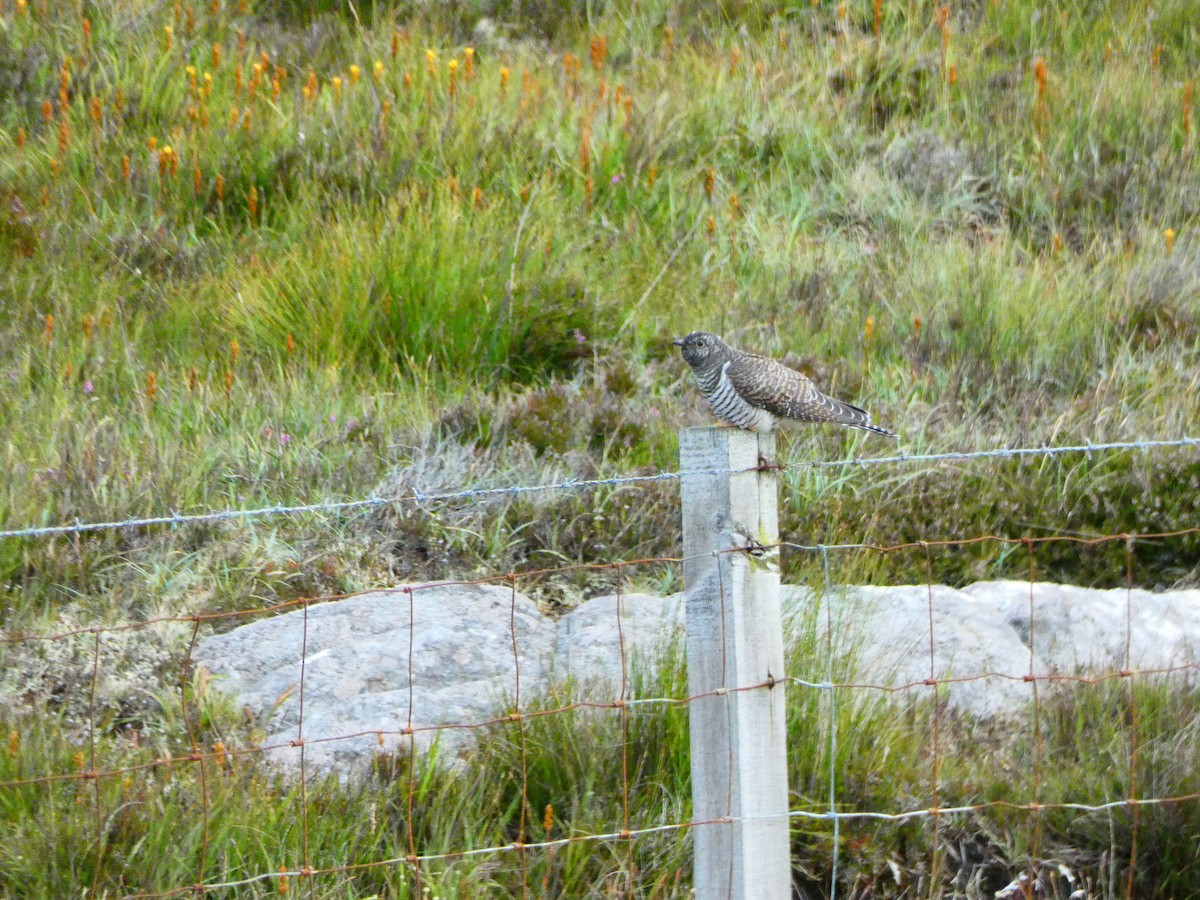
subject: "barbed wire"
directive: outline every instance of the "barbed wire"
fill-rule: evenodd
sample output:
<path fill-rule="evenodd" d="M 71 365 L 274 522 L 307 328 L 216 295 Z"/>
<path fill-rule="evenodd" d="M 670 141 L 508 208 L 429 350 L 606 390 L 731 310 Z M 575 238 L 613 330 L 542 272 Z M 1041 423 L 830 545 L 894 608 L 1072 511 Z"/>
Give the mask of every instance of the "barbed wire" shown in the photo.
<path fill-rule="evenodd" d="M 832 551 L 887 554 L 908 551 L 922 551 L 928 559 L 931 548 L 965 546 L 987 543 L 1024 546 L 1030 554 L 1030 615 L 1027 640 L 1032 652 L 1034 639 L 1032 554 L 1037 546 L 1055 542 L 1085 545 L 1124 541 L 1126 560 L 1124 571 L 1127 592 L 1125 657 L 1100 672 L 1034 672 L 1032 660 L 1028 671 L 988 671 L 958 675 L 934 672 L 933 622 L 931 617 L 929 641 L 930 664 L 929 677 L 890 683 L 860 681 L 852 676 L 836 679 L 832 651 L 823 672 L 813 680 L 793 673 L 751 684 L 737 684 L 687 696 L 632 696 L 628 687 L 629 660 L 626 636 L 622 628 L 624 579 L 622 574 L 639 565 L 680 565 L 686 557 L 651 557 L 633 560 L 567 564 L 522 572 L 507 572 L 466 580 L 433 581 L 350 593 L 297 598 L 272 606 L 187 615 L 163 616 L 139 621 L 76 628 L 55 634 L 19 633 L 11 629 L 0 635 L 0 645 L 62 639 L 72 636 L 89 636 L 94 639 L 82 641 L 90 673 L 90 701 L 86 710 L 87 727 L 74 770 L 32 774 L 28 770 L 12 772 L 31 776 L 0 781 L 0 792 L 30 786 L 66 785 L 80 797 L 92 794 L 96 836 L 104 835 L 110 802 L 102 798 L 101 783 L 108 779 L 149 779 L 156 770 L 180 767 L 195 772 L 203 838 L 195 848 L 194 866 L 182 876 L 196 881 L 153 893 L 124 894 L 128 897 L 147 898 L 199 894 L 274 882 L 282 891 L 288 878 L 308 879 L 393 866 L 408 867 L 403 877 L 420 887 L 424 879 L 439 877 L 439 862 L 515 853 L 519 858 L 504 863 L 524 897 L 530 895 L 530 852 L 552 854 L 558 848 L 582 842 L 611 843 L 613 859 L 625 858 L 620 878 L 632 895 L 636 866 L 633 854 L 634 840 L 656 834 L 687 831 L 698 827 L 783 818 L 829 823 L 835 836 L 831 850 L 833 869 L 830 896 L 836 895 L 839 862 L 845 852 L 836 837 L 840 823 L 856 821 L 903 822 L 930 819 L 932 870 L 937 870 L 940 822 L 948 818 L 982 814 L 989 810 L 1012 810 L 1030 814 L 1032 836 L 1028 858 L 1029 871 L 1033 874 L 1039 859 L 1040 817 L 1046 810 L 1067 810 L 1090 814 L 1120 809 L 1128 810 L 1133 838 L 1128 855 L 1129 877 L 1138 863 L 1137 838 L 1138 811 L 1145 807 L 1200 802 L 1200 793 L 1184 793 L 1192 784 L 1158 785 L 1158 796 L 1137 796 L 1141 789 L 1153 793 L 1138 781 L 1139 728 L 1137 708 L 1132 686 L 1135 679 L 1163 675 L 1182 675 L 1181 684 L 1194 684 L 1193 676 L 1200 671 L 1200 661 L 1165 659 L 1173 664 L 1134 669 L 1129 658 L 1133 585 L 1133 548 L 1134 542 L 1175 539 L 1200 533 L 1200 526 L 1168 532 L 1087 536 L 1071 535 L 1012 536 L 989 534 L 967 537 L 904 542 L 889 545 L 854 542 L 839 544 L 809 544 L 781 541 L 765 546 L 729 547 L 716 552 L 721 556 L 783 549 L 818 554 L 823 566 L 823 588 L 814 588 L 824 596 L 854 588 L 832 583 L 829 562 Z M 406 594 L 409 598 L 408 717 L 405 727 L 390 729 L 368 729 L 340 734 L 310 733 L 305 713 L 295 729 L 295 739 L 289 739 L 290 729 L 258 743 L 252 741 L 243 746 L 214 744 L 192 727 L 197 708 L 184 689 L 176 699 L 186 733 L 184 749 L 176 756 L 146 747 L 131 758 L 102 754 L 96 698 L 101 664 L 101 636 L 108 632 L 137 630 L 168 622 L 188 625 L 191 636 L 185 658 L 190 665 L 200 627 L 247 617 L 276 615 L 289 610 L 304 614 L 302 648 L 308 643 L 308 607 L 325 601 L 338 600 L 368 593 Z M 786 812 L 771 816 L 731 814 L 684 822 L 661 822 L 668 814 L 663 810 L 649 815 L 660 823 L 639 825 L 630 808 L 630 784 L 635 765 L 631 758 L 629 723 L 633 714 L 652 715 L 659 709 L 687 707 L 701 698 L 773 689 L 782 682 L 799 690 L 821 691 L 829 707 L 821 716 L 828 721 L 828 796 L 821 800 L 805 798 Z M 487 840 L 496 842 L 482 847 L 448 845 L 422 846 L 412 827 L 412 806 L 415 794 L 416 766 L 410 765 L 408 772 L 408 838 L 385 851 L 388 857 L 322 866 L 321 846 L 315 843 L 313 857 L 309 855 L 309 784 L 314 774 L 306 769 L 305 748 L 373 738 L 381 745 L 401 751 L 407 746 L 410 760 L 417 756 L 416 736 L 513 727 L 519 731 L 519 763 L 513 776 L 520 788 L 520 828 L 492 834 Z M 496 714 L 461 715 L 462 721 L 422 723 L 413 719 L 413 596 L 429 589 L 480 584 L 502 585 L 511 590 L 512 615 L 509 624 L 518 691 L 512 710 L 502 709 Z M 583 570 L 615 570 L 617 595 L 616 614 L 620 647 L 621 689 L 600 700 L 582 695 L 561 697 L 554 707 L 540 708 L 541 699 L 523 709 L 521 697 L 530 691 L 521 685 L 522 671 L 516 626 L 517 586 L 521 580 Z M 576 710 L 593 710 L 620 718 L 620 775 L 622 791 L 618 797 L 616 818 L 604 822 L 596 832 L 573 825 L 569 835 L 532 841 L 526 840 L 526 819 L 535 814 L 529 807 L 530 774 L 527 770 L 525 724 Z M 940 743 L 937 735 L 947 693 L 938 691 L 956 684 L 996 679 L 1028 683 L 1031 691 L 1031 714 L 1037 750 L 1032 769 L 1032 792 L 1021 797 L 1027 803 L 1001 799 L 972 804 L 942 804 L 940 800 L 973 799 L 953 792 L 939 791 L 938 768 L 943 757 L 950 758 L 953 749 Z M 910 691 L 930 691 L 932 736 L 929 747 L 932 782 L 930 794 L 918 801 L 921 807 L 904 809 L 905 801 L 896 802 L 901 808 L 864 809 L 862 800 L 847 810 L 838 803 L 837 755 L 838 751 L 838 706 L 834 698 L 839 690 L 867 690 L 891 696 Z M 1129 738 L 1128 795 L 1116 800 L 1102 795 L 1090 802 L 1086 793 L 1078 800 L 1041 801 L 1042 769 L 1041 702 L 1038 687 L 1045 684 L 1092 685 L 1125 680 L 1130 686 L 1128 721 L 1124 727 Z M 293 859 L 293 865 L 274 871 L 256 871 L 251 867 L 222 873 L 230 880 L 204 881 L 210 874 L 210 821 L 210 810 L 213 775 L 205 767 L 216 762 L 218 775 L 233 773 L 237 759 L 253 763 L 273 751 L 299 753 L 299 817 L 303 848 Z M 880 458 L 881 462 L 937 461 L 1006 456 L 1027 456 L 1039 451 L 1050 454 L 1090 450 L 1141 449 L 1199 443 L 1191 439 L 1178 442 L 1140 442 L 1136 444 L 1087 445 L 1083 447 L 1019 448 L 1014 451 L 982 451 L 976 454 L 949 454 Z M 547 490 L 562 486 L 583 487 L 752 471 L 746 468 L 733 470 L 717 469 L 589 481 L 519 487 L 517 491 Z M 435 500 L 467 499 L 514 492 L 499 488 L 434 495 Z M 92 881 L 93 893 L 98 893 L 107 883 L 102 871 L 103 851 L 97 853 Z M 307 675 L 304 663 L 308 653 L 302 649 L 299 670 L 301 704 Z M 876 460 L 847 460 L 809 464 L 815 466 L 871 464 Z M 365 501 L 352 501 L 357 505 L 387 503 L 380 497 Z M 932 581 L 927 569 L 926 585 L 931 588 L 929 603 L 932 612 Z M 257 511 L 227 511 L 238 517 Z M 311 508 L 278 508 L 280 510 L 315 511 Z M 681 818 L 681 812 L 671 812 L 671 818 Z M 153 524 L 171 524 L 161 519 Z M 829 623 L 831 641 L 834 624 Z M 115 761 L 130 764 L 114 766 Z M 422 865 L 432 867 L 423 873 Z M 385 745 L 385 737 L 394 739 Z"/>
<path fill-rule="evenodd" d="M 706 477 L 755 471 L 756 468 L 720 468 L 664 472 L 593 479 L 574 479 L 531 485 L 515 485 L 491 488 L 466 488 L 449 492 L 425 493 L 414 487 L 409 495 L 323 501 L 311 504 L 277 505 L 245 509 L 213 510 L 195 513 L 172 513 L 110 521 L 61 523 L 57 525 L 31 526 L 0 530 L 0 539 L 27 538 L 168 525 L 174 527 L 193 524 L 241 520 L 263 517 L 315 513 L 336 513 L 401 504 L 420 506 L 470 500 L 484 500 L 551 491 L 572 491 L 680 480 L 691 477 Z M 853 457 L 836 460 L 781 464 L 774 467 L 787 470 L 818 469 L 1007 458 L 1048 457 L 1074 453 L 1089 454 L 1122 450 L 1142 451 L 1175 447 L 1200 446 L 1200 438 L 1184 437 L 1170 440 L 1148 440 L 1014 448 L 922 454 L 903 454 L 881 457 Z"/>
<path fill-rule="evenodd" d="M 1068 810 L 1093 813 L 1125 808 L 1169 805 L 1200 801 L 1200 792 L 1174 796 L 1124 799 L 1095 804 L 1069 802 L 1021 803 L 1006 801 L 990 801 L 977 804 L 936 808 L 932 807 L 889 813 L 868 810 L 834 811 L 789 810 L 787 814 L 728 816 L 595 833 L 576 834 L 569 837 L 530 842 L 516 842 L 442 853 L 404 855 L 366 862 L 314 868 L 286 868 L 273 872 L 265 872 L 235 880 L 184 885 L 164 892 L 127 894 L 124 900 L 149 900 L 202 891 L 216 891 L 293 878 L 313 878 L 366 871 L 374 868 L 437 862 L 448 862 L 482 856 L 552 850 L 574 844 L 622 841 L 675 831 L 688 831 L 703 827 L 767 821 L 803 819 L 813 821 L 839 822 L 869 820 L 896 823 L 926 818 L 963 816 L 995 809 L 1017 812 L 1039 812 L 1049 810 Z"/>

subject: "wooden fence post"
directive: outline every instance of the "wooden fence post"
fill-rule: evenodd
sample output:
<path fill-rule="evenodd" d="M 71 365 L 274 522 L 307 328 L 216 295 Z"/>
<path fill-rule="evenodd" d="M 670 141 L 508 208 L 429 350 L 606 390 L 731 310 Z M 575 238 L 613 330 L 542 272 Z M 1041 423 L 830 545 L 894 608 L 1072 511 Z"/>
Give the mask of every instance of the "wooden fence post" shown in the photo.
<path fill-rule="evenodd" d="M 773 472 L 754 471 L 761 458 L 775 459 L 774 434 L 758 435 L 733 428 L 690 428 L 680 434 L 682 471 L 737 470 L 735 474 L 693 475 L 682 478 L 683 535 L 688 677 L 690 695 L 708 694 L 689 704 L 693 821 L 728 820 L 694 827 L 694 884 L 697 900 L 787 900 L 791 895 L 783 641 L 778 557 L 777 480 Z M 766 551 L 741 552 L 733 548 L 768 546 Z M 755 685 L 763 687 L 726 692 Z"/>

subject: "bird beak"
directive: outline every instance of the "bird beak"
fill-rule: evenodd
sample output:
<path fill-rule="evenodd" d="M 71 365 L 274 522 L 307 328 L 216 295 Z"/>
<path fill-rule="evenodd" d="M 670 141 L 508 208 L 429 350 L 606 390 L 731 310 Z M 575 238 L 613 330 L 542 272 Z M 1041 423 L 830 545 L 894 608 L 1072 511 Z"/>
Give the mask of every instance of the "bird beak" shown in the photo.
<path fill-rule="evenodd" d="M 672 342 L 673 345 L 682 347 L 684 344 L 684 339 L 674 339 Z"/>

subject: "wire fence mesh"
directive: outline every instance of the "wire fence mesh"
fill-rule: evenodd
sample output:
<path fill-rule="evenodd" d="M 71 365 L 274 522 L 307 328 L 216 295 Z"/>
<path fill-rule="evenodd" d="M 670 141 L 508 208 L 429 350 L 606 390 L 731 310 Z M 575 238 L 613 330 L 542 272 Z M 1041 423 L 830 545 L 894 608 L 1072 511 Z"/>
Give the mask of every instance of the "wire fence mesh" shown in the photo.
<path fill-rule="evenodd" d="M 602 861 L 587 893 L 621 896 L 687 896 L 686 837 L 690 829 L 733 819 L 691 820 L 685 796 L 646 802 L 662 772 L 649 770 L 646 722 L 684 711 L 700 697 L 679 689 L 681 682 L 640 676 L 630 634 L 630 579 L 644 566 L 680 568 L 680 556 L 571 565 L 385 588 L 408 605 L 407 647 L 396 651 L 407 671 L 402 727 L 314 735 L 305 714 L 313 679 L 309 646 L 314 608 L 355 594 L 311 596 L 267 606 L 68 628 L 0 632 L 0 652 L 33 644 L 88 639 L 91 671 L 84 721 L 71 729 L 72 752 L 31 753 L 30 718 L 11 716 L 7 744 L 0 751 L 0 808 L 14 828 L 22 811 L 35 820 L 53 806 L 74 810 L 62 835 L 74 879 L 92 896 L 165 897 L 297 892 L 330 897 L 361 882 L 380 895 L 408 896 L 441 890 L 465 896 L 494 882 L 522 896 L 569 894 L 564 873 L 576 849 Z M 827 896 L 937 895 L 949 885 L 966 896 L 1140 896 L 1149 851 L 1140 837 L 1145 810 L 1172 810 L 1168 826 L 1187 829 L 1200 820 L 1200 786 L 1194 773 L 1172 769 L 1169 743 L 1194 739 L 1158 728 L 1172 713 L 1156 689 L 1191 692 L 1200 662 L 1192 655 L 1140 667 L 1134 647 L 1135 593 L 1135 541 L 1169 545 L 1200 533 L 1193 529 L 1093 537 L 974 535 L 888 545 L 779 543 L 774 549 L 812 556 L 822 621 L 810 620 L 807 650 L 789 659 L 790 711 L 814 730 L 790 733 L 792 850 L 806 855 L 794 877 Z M 422 594 L 483 584 L 507 590 L 512 680 L 496 713 L 462 721 L 424 722 L 416 712 L 414 661 L 421 652 L 419 625 Z M 1020 549 L 1029 557 L 1027 655 L 1006 668 L 958 674 L 938 660 L 932 555 L 978 545 Z M 619 672 L 605 694 L 544 691 L 527 676 L 518 619 L 522 583 L 583 568 L 613 572 Z M 837 570 L 846 559 L 912 553 L 926 561 L 928 676 L 890 681 L 860 678 L 842 663 Z M 211 699 L 197 685 L 196 648 L 204 635 L 289 613 L 300 620 L 294 737 L 269 741 L 249 730 L 235 737 L 214 726 Z M 1035 558 L 1045 545 L 1118 548 L 1125 594 L 1119 662 L 1106 668 L 1048 671 L 1036 658 L 1039 630 Z M 179 679 L 162 702 L 177 709 L 181 742 L 154 741 L 101 715 L 99 697 L 106 640 L 166 625 L 185 629 Z M 493 830 L 434 833 L 431 812 L 450 800 L 435 791 L 448 783 L 421 761 L 437 740 L 457 732 L 510 747 L 503 802 L 491 805 L 501 821 Z M 371 776 L 389 797 L 388 829 L 370 828 L 365 841 L 336 834 L 330 821 L 383 815 L 337 800 L 345 790 L 311 762 L 311 749 L 374 738 L 380 750 Z M 601 820 L 578 814 L 598 785 L 566 778 L 548 790 L 549 770 L 564 747 L 540 727 L 569 716 L 568 730 L 589 728 L 587 716 L 617 718 L 606 753 L 617 783 Z M 1020 715 L 972 729 L 952 711 L 946 699 L 956 685 L 994 681 L 1028 685 L 1030 702 Z M 398 498 L 11 529 L 0 537 L 25 539 L 70 532 L 351 508 Z M 889 464 L 1196 445 L 1189 439 L 846 460 L 816 465 Z M 850 775 L 846 757 L 895 736 L 861 734 L 860 724 L 904 730 L 894 741 L 919 781 L 860 766 Z M 1076 741 L 1104 740 L 1109 766 L 1087 782 L 1065 783 L 1060 773 L 1086 770 L 1063 756 L 1073 727 Z M 1085 853 L 1063 855 L 1069 815 L 1110 831 L 1108 849 L 1090 867 Z M 170 808 L 181 793 L 188 825 L 177 846 L 156 845 L 152 811 Z M 257 838 L 257 851 L 241 845 L 255 829 L 255 791 L 289 814 L 273 821 L 288 834 Z M 1099 702 L 1120 707 L 1108 731 L 1086 721 L 1088 702 L 1072 691 L 1106 689 Z M 877 828 L 921 827 L 901 841 L 917 845 L 900 861 Z M 503 489 L 507 491 L 564 490 L 650 480 L 640 477 Z M 277 750 L 295 755 L 293 780 L 277 779 L 267 761 Z M 494 489 L 405 498 L 406 502 L 482 499 L 500 493 Z M 992 846 L 963 847 L 990 828 L 1003 832 L 1004 860 Z M 1003 759 L 996 731 L 1021 732 L 1019 749 Z M 863 704 L 864 694 L 877 694 L 902 711 L 893 715 Z M 158 871 L 135 861 L 155 852 L 174 859 Z M 1008 777 L 974 785 L 997 764 L 1011 768 Z M 773 681 L 729 687 L 730 692 L 772 689 Z M 460 763 L 451 763 L 445 779 L 464 778 Z M 674 472 L 649 477 L 676 480 L 694 473 Z"/>

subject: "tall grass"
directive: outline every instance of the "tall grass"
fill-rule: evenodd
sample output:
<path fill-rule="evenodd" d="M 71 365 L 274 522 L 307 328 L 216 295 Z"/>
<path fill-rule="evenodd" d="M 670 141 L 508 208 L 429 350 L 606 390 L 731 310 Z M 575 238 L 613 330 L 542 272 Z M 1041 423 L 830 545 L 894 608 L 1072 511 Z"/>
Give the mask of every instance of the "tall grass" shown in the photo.
<path fill-rule="evenodd" d="M 1200 35 L 1191 2 L 970 3 L 500 3 L 484 22 L 476 5 L 227 1 L 156 5 L 5 0 L 0 8 L 0 519 L 6 527 L 534 481 L 674 468 L 677 427 L 709 421 L 668 340 L 695 327 L 721 331 L 734 343 L 784 358 L 902 434 L 902 450 L 936 450 L 1179 435 L 1196 431 L 1200 263 L 1195 81 Z M 0 542 L 0 622 L 7 634 L 245 608 L 416 578 L 541 568 L 551 562 L 665 556 L 678 551 L 676 495 L 664 487 L 510 499 L 464 508 L 303 517 Z M 123 779 L 2 789 L 0 881 L 9 895 L 54 896 L 94 881 L 116 893 L 298 864 L 297 796 L 241 761 Z M 1105 534 L 1190 528 L 1196 521 L 1194 452 L 864 472 L 796 469 L 785 474 L 783 534 L 796 541 L 889 543 L 984 534 Z M 991 812 L 936 832 L 922 823 L 842 830 L 846 880 L 896 894 L 958 874 L 999 891 L 1029 848 L 1029 817 Z M 1029 555 L 991 547 L 860 560 L 846 577 L 886 581 L 1034 575 L 1094 584 L 1192 585 L 1198 576 L 1194 538 L 1068 553 L 1050 544 Z M 9 743 L 0 780 L 75 770 L 88 648 L 59 644 L 32 677 L 27 649 L 0 649 Z M 553 804 L 551 835 L 611 826 L 614 724 L 548 718 L 531 725 L 529 832 Z M 432 800 L 417 831 L 423 852 L 513 840 L 515 749 L 503 729 L 458 773 L 429 760 L 420 781 Z M 920 736 L 930 712 L 842 702 L 839 796 L 872 808 L 922 801 L 929 772 Z M 112 647 L 130 688 L 105 699 L 96 730 L 98 757 L 115 766 L 185 746 L 186 724 L 146 699 L 187 681 L 175 636 Z M 309 838 L 324 866 L 407 855 L 407 760 L 367 790 L 312 785 Z M 584 843 L 529 862 L 528 883 L 552 893 L 618 892 L 629 877 L 646 897 L 687 893 L 686 837 L 669 833 L 600 855 Z M 1056 696 L 1047 741 L 1071 759 L 1041 781 L 1046 797 L 1118 797 L 1121 692 Z M 686 819 L 682 730 L 670 717 L 636 719 L 634 819 L 646 823 Z M 1133 822 L 1046 812 L 1039 834 L 1088 871 L 1090 890 L 1120 893 Z M 1194 726 L 1190 695 L 1144 684 L 1145 779 L 1159 793 L 1194 790 L 1181 759 Z M 1194 873 L 1181 841 L 1196 832 L 1189 805 L 1140 810 L 1137 822 L 1167 848 L 1139 868 L 1139 892 L 1186 896 Z M 803 803 L 822 798 L 825 737 L 813 700 L 793 691 L 793 773 Z M 449 894 L 520 888 L 511 858 L 434 866 L 429 882 Z M 963 754 L 943 790 L 964 802 L 1005 795 L 1007 778 Z M 783 446 L 788 462 L 873 452 L 864 436 L 815 431 Z M 961 747 L 984 746 L 1012 772 L 1028 768 L 1028 735 L 964 728 Z M 410 876 L 381 867 L 321 881 L 328 894 L 408 892 Z M 528 586 L 551 607 L 612 586 L 603 574 L 537 579 Z M 831 832 L 796 823 L 797 871 L 827 879 Z M 653 588 L 676 587 L 677 575 L 661 566 L 640 576 Z M 811 560 L 786 557 L 788 578 L 811 578 Z"/>

